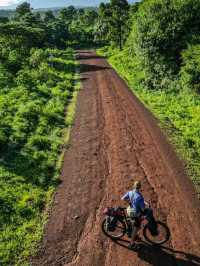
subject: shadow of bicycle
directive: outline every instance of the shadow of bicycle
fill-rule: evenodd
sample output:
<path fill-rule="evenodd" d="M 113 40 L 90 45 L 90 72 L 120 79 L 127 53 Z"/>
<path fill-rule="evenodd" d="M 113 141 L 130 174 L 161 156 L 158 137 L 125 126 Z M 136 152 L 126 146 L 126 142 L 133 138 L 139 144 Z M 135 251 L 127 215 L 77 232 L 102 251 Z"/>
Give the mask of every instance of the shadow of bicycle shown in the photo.
<path fill-rule="evenodd" d="M 159 247 L 148 244 L 147 242 L 142 241 L 139 245 L 139 250 L 137 251 L 138 257 L 142 260 L 147 262 L 151 265 L 156 266 L 200 266 L 200 257 L 187 253 L 175 250 L 174 249 L 162 246 Z M 127 249 L 128 249 L 128 247 L 129 241 L 121 239 L 121 240 L 114 241 L 116 244 Z M 134 252 L 136 251 L 131 251 Z"/>

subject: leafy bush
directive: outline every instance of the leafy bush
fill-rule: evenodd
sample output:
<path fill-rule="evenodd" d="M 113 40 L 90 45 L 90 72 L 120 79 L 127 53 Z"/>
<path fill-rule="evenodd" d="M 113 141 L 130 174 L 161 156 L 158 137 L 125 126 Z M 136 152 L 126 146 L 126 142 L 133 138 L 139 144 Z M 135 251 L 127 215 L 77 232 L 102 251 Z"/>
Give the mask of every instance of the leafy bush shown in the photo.
<path fill-rule="evenodd" d="M 182 67 L 180 73 L 182 86 L 187 88 L 187 87 L 192 89 L 197 92 L 200 93 L 200 45 L 192 45 L 186 50 L 182 52 L 182 56 L 183 60 Z"/>
<path fill-rule="evenodd" d="M 71 98 L 74 88 L 74 76 L 75 68 L 73 52 L 71 49 L 64 51 L 53 49 L 32 49 L 30 55 L 13 77 L 3 64 L 1 66 L 2 71 L 0 75 L 0 209 L 2 210 L 0 216 L 0 265 L 17 265 L 22 264 L 27 257 L 33 252 L 36 242 L 40 239 L 42 232 L 42 226 L 44 219 L 41 213 L 46 203 L 49 194 L 55 184 L 55 178 L 58 174 L 57 163 L 62 143 L 62 137 L 63 131 L 66 126 L 65 117 L 65 108 Z M 53 58 L 57 65 L 51 64 Z M 7 79 L 12 81 L 6 84 Z"/>
<path fill-rule="evenodd" d="M 12 78 L 13 78 L 11 73 L 8 72 L 3 64 L 0 63 L 0 90 L 1 90 L 6 87 L 10 85 L 12 82 Z"/>
<path fill-rule="evenodd" d="M 30 52 L 30 54 L 29 63 L 31 67 L 38 67 L 41 63 L 42 62 L 46 61 L 47 58 L 46 58 L 48 54 L 48 51 L 47 50 L 39 49 L 32 48 Z"/>
<path fill-rule="evenodd" d="M 194 37 L 199 34 L 200 16 L 195 15 L 200 11 L 200 0 L 185 0 L 181 1 L 173 0 L 147 0 L 142 2 L 138 10 L 134 16 L 133 23 L 133 27 L 127 44 L 133 55 L 136 55 L 140 61 L 141 65 L 145 70 L 145 81 L 149 87 L 165 88 L 170 84 L 170 80 L 175 78 L 173 76 L 178 74 L 181 62 L 181 51 L 186 48 L 187 44 L 198 40 Z"/>

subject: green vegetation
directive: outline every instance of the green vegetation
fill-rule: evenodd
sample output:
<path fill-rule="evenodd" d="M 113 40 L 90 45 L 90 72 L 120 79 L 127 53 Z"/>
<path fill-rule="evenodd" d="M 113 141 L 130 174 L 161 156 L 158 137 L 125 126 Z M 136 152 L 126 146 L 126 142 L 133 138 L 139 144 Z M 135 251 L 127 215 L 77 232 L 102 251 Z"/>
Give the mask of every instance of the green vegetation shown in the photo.
<path fill-rule="evenodd" d="M 129 32 L 129 5 L 127 1 L 125 0 L 111 0 L 110 3 L 105 4 L 103 3 L 102 2 L 99 8 L 99 15 L 97 23 L 97 37 L 99 34 L 99 39 L 118 46 L 121 50 L 124 43 Z"/>
<path fill-rule="evenodd" d="M 100 5 L 99 9 L 77 9 L 72 6 L 54 11 L 50 10 L 38 12 L 32 10 L 30 4 L 24 3 L 18 6 L 15 12 L 2 11 L 0 19 L 0 210 L 0 265 L 25 265 L 29 256 L 34 253 L 38 242 L 41 238 L 53 192 L 58 182 L 58 177 L 63 158 L 63 153 L 67 145 L 70 129 L 73 125 L 74 113 L 79 86 L 75 72 L 76 66 L 72 48 L 105 46 L 99 51 L 108 57 L 111 63 L 126 80 L 137 95 L 153 112 L 160 119 L 162 127 L 166 130 L 181 156 L 187 163 L 187 168 L 194 183 L 200 188 L 200 95 L 200 36 L 199 32 L 200 22 L 199 12 L 200 8 L 200 0 L 144 0 L 130 6 L 126 0 L 111 0 L 110 3 Z"/>
<path fill-rule="evenodd" d="M 67 50 L 63 51 L 54 49 L 32 49 L 30 55 L 28 64 L 18 71 L 14 79 L 9 82 L 13 85 L 1 88 L 0 99 L 1 131 L 0 132 L 1 152 L 0 171 L 0 201 L 2 213 L 0 217 L 0 224 L 1 230 L 0 237 L 2 241 L 0 243 L 0 258 L 3 265 L 20 264 L 33 248 L 36 242 L 40 239 L 42 231 L 41 225 L 44 224 L 45 218 L 39 214 L 43 211 L 57 182 L 57 178 L 59 173 L 59 168 L 57 162 L 63 142 L 62 136 L 66 127 L 65 115 L 65 107 L 69 102 L 73 95 L 74 81 L 74 62 L 72 50 Z"/>
<path fill-rule="evenodd" d="M 121 76 L 126 79 L 132 89 L 136 94 L 161 122 L 161 127 L 166 131 L 181 157 L 186 163 L 188 172 L 194 182 L 198 191 L 200 192 L 200 164 L 199 160 L 200 156 L 200 97 L 199 93 L 200 69 L 200 37 L 199 33 L 200 17 L 196 15 L 200 7 L 200 1 L 186 0 L 181 1 L 171 0 L 145 0 L 131 7 L 131 30 L 122 51 L 118 50 L 116 45 L 108 46 L 98 50 L 99 53 L 108 57 L 110 62 L 116 69 Z"/>
<path fill-rule="evenodd" d="M 31 9 L 30 4 L 25 2 L 18 6 L 12 17 L 5 17 L 0 15 L 0 26 L 1 24 L 0 32 L 6 32 L 12 36 L 13 32 L 17 37 L 19 32 L 27 31 L 27 36 L 30 31 L 36 32 L 32 38 L 31 37 L 30 43 L 36 39 L 36 42 L 40 39 L 40 43 L 37 43 L 37 48 L 42 46 L 64 48 L 67 46 L 78 48 L 83 47 L 93 47 L 98 45 L 98 41 L 96 35 L 95 37 L 96 31 L 98 14 L 96 9 L 89 8 L 81 9 L 82 8 L 77 9 L 72 6 L 58 10 L 49 10 L 45 12 L 38 11 L 38 12 Z M 2 11 L 4 15 L 7 13 Z M 36 30 L 38 30 L 38 34 L 37 36 Z M 33 36 L 30 33 L 29 37 Z"/>
<path fill-rule="evenodd" d="M 181 1 L 173 0 L 148 0 L 141 3 L 138 10 L 132 18 L 133 22 L 131 33 L 128 39 L 127 44 L 132 54 L 136 56 L 140 62 L 140 64 L 145 70 L 145 79 L 146 85 L 150 88 L 159 88 L 163 87 L 165 89 L 170 85 L 170 81 L 177 78 L 182 60 L 181 55 L 183 49 L 186 49 L 189 43 L 195 43 L 199 41 L 198 33 L 199 34 L 200 17 L 196 15 L 200 7 L 200 2 L 197 0 L 185 0 Z"/>
<path fill-rule="evenodd" d="M 58 178 L 62 164 L 63 150 L 67 143 L 66 131 L 68 135 L 73 122 L 73 117 L 78 90 L 77 77 L 75 71 L 77 67 L 74 58 L 73 50 L 65 45 L 66 29 L 57 33 L 56 40 L 50 24 L 46 23 L 32 12 L 29 4 L 25 3 L 17 7 L 15 18 L 0 22 L 0 210 L 0 265 L 27 265 L 27 258 L 35 252 L 37 244 L 43 233 L 43 227 L 47 220 L 48 209 L 51 202 L 53 192 L 58 183 Z"/>
<path fill-rule="evenodd" d="M 189 88 L 194 91 L 198 93 L 200 93 L 200 44 L 195 44 L 197 45 L 192 45 L 186 50 L 182 52 L 182 57 L 183 61 L 182 66 L 180 73 L 182 87 L 185 88 Z"/>

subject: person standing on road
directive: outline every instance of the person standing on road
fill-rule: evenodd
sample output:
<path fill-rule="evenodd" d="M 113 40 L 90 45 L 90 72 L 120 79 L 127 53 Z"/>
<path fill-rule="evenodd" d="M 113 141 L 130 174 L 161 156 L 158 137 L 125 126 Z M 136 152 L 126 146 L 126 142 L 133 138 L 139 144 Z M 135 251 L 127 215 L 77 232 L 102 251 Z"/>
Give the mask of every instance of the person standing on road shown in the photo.
<path fill-rule="evenodd" d="M 137 250 L 137 246 L 135 242 L 137 238 L 137 234 L 140 228 L 141 224 L 140 218 L 144 212 L 147 205 L 148 205 L 145 201 L 143 196 L 140 191 L 141 189 L 141 184 L 139 181 L 135 181 L 133 188 L 133 190 L 127 192 L 121 199 L 129 203 L 129 207 L 127 208 L 127 212 L 128 216 L 131 220 L 132 226 L 132 232 L 131 239 L 130 243 L 128 247 L 133 250 Z"/>

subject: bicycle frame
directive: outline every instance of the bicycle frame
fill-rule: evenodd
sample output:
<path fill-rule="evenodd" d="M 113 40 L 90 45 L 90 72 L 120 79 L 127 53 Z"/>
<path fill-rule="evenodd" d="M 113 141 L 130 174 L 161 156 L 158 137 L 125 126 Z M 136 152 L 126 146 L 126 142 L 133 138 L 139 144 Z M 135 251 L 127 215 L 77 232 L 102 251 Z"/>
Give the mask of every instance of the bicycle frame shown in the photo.
<path fill-rule="evenodd" d="M 126 227 L 126 231 L 128 227 L 129 229 L 128 219 L 126 214 L 126 210 L 125 212 L 126 208 L 122 207 L 121 206 L 122 213 L 123 211 L 123 217 L 122 215 L 123 219 L 124 223 L 125 221 Z M 143 216 L 141 216 L 140 220 L 141 218 L 141 226 L 142 224 L 141 228 L 139 229 L 141 229 L 143 225 L 144 227 L 146 223 L 145 222 L 145 217 Z M 120 216 L 119 219 L 121 218 Z"/>
<path fill-rule="evenodd" d="M 126 231 L 127 233 L 127 229 L 129 228 L 128 218 L 127 220 L 126 210 L 125 212 L 126 208 L 122 207 L 124 208 L 120 207 L 122 212 L 123 212 L 123 216 L 119 216 L 119 220 L 120 219 L 125 223 L 126 227 Z"/>
<path fill-rule="evenodd" d="M 127 209 L 125 208 L 122 209 L 123 213 L 123 219 L 127 227 L 128 227 L 128 221 L 127 216 L 125 210 Z"/>

